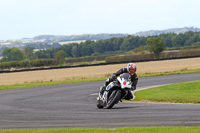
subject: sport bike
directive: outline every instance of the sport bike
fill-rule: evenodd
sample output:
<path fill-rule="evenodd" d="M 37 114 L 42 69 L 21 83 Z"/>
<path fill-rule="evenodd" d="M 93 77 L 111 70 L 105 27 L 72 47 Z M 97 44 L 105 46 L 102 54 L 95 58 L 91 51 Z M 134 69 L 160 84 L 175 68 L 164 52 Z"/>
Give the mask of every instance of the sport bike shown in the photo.
<path fill-rule="evenodd" d="M 123 98 L 128 94 L 128 90 L 130 90 L 132 86 L 131 77 L 128 73 L 124 73 L 122 74 L 107 85 L 105 90 L 102 96 L 99 93 L 99 96 L 97 98 L 97 107 L 99 108 L 103 108 L 110 109 L 116 104 L 120 101 L 122 101 Z"/>

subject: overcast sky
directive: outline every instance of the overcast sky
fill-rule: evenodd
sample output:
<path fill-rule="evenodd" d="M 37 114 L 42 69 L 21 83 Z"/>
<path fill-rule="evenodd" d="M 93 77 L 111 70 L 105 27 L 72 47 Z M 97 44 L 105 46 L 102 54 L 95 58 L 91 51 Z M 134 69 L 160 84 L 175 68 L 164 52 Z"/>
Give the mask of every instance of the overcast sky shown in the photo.
<path fill-rule="evenodd" d="M 133 34 L 137 32 L 151 30 L 162 30 L 172 28 L 191 27 L 191 26 L 200 28 L 200 9 L 199 11 L 200 4 L 200 0 L 0 0 L 0 40 L 15 39 L 20 39 L 26 37 L 33 37 L 39 35 L 74 35 L 87 34 L 110 33 L 124 33 Z"/>

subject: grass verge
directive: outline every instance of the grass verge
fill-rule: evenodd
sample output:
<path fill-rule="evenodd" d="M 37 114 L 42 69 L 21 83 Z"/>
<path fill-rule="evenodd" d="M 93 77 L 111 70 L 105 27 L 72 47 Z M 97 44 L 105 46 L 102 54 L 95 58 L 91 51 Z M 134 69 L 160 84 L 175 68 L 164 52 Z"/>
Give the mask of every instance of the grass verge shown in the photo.
<path fill-rule="evenodd" d="M 132 101 L 150 101 L 163 102 L 180 103 L 200 103 L 200 80 L 196 81 L 194 81 L 178 83 L 153 88 L 145 90 L 142 90 L 135 93 L 136 98 Z"/>
<path fill-rule="evenodd" d="M 105 77 L 103 78 L 87 79 L 76 80 L 62 81 L 53 81 L 45 82 L 27 83 L 23 84 L 7 85 L 0 85 L 0 90 L 8 89 L 21 88 L 32 87 L 41 86 L 54 85 L 61 84 L 76 83 L 85 82 L 98 81 L 102 81 L 107 79 L 109 77 Z M 141 77 L 155 76 L 166 75 L 178 74 L 191 73 L 195 73 L 200 72 L 200 69 L 196 70 L 184 70 L 171 72 L 159 73 L 147 73 L 140 75 L 137 76 Z"/>
<path fill-rule="evenodd" d="M 132 128 L 126 128 L 108 129 L 74 129 L 51 129 L 33 130 L 0 130 L 0 133 L 135 133 L 133 132 L 138 133 L 199 133 L 200 131 L 200 127 L 136 127 Z"/>

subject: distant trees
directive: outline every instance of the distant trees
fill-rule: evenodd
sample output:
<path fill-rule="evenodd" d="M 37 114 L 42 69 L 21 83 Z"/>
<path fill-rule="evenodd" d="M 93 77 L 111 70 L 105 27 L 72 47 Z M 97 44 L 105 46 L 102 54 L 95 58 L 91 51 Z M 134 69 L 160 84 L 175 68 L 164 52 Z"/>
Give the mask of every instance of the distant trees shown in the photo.
<path fill-rule="evenodd" d="M 29 43 L 25 44 L 28 46 L 33 47 L 37 49 L 47 49 L 56 47 L 60 47 L 61 45 L 57 42 L 52 43 L 50 40 L 49 42 L 47 41 L 45 42 L 41 42 Z"/>
<path fill-rule="evenodd" d="M 58 53 L 56 52 L 61 51 L 62 51 L 66 53 L 68 58 L 69 57 L 73 57 L 92 56 L 101 55 L 114 52 L 116 51 L 120 52 L 124 52 L 136 49 L 135 51 L 140 51 L 145 48 L 148 47 L 150 51 L 156 54 L 159 54 L 164 48 L 165 47 L 173 47 L 194 46 L 200 46 L 200 32 L 195 32 L 189 31 L 184 33 L 178 34 L 173 33 L 161 34 L 158 36 L 152 36 L 146 37 L 142 36 L 142 37 L 130 35 L 125 37 L 115 37 L 105 40 L 88 40 L 84 42 L 78 43 L 72 43 L 67 45 L 63 45 L 61 46 L 57 43 L 51 43 L 56 47 L 52 48 L 45 49 L 49 44 L 44 45 L 40 44 L 36 45 L 38 47 L 46 50 L 42 50 L 35 52 L 33 52 L 34 46 L 34 44 L 31 45 L 24 48 L 22 51 L 16 48 L 10 49 L 10 48 L 3 51 L 2 56 L 3 54 L 3 60 L 0 61 L 22 60 L 26 59 L 30 60 L 39 59 L 53 59 L 53 58 L 57 59 L 62 57 L 56 57 Z"/>
<path fill-rule="evenodd" d="M 71 53 L 73 57 L 80 57 L 80 51 L 78 45 L 74 45 L 71 50 Z"/>
<path fill-rule="evenodd" d="M 58 64 L 63 64 L 65 61 L 65 59 L 67 55 L 64 50 L 60 50 L 54 54 L 54 58 L 58 61 Z"/>
<path fill-rule="evenodd" d="M 28 46 L 24 48 L 23 51 L 25 56 L 30 60 L 38 59 L 37 58 L 36 56 L 33 52 L 33 50 L 36 48 Z"/>
<path fill-rule="evenodd" d="M 131 40 L 132 38 L 130 35 L 128 38 L 124 39 L 120 47 L 120 50 L 123 51 L 128 51 L 133 49 L 134 47 L 134 46 Z"/>
<path fill-rule="evenodd" d="M 9 48 L 4 50 L 2 54 L 3 56 L 2 62 L 3 61 L 20 61 L 25 59 L 25 57 L 22 51 L 15 47 L 11 48 Z"/>
<path fill-rule="evenodd" d="M 147 47 L 151 53 L 152 51 L 156 56 L 160 54 L 160 52 L 161 52 L 165 49 L 165 45 L 164 40 L 158 37 L 154 37 L 147 39 Z"/>
<path fill-rule="evenodd" d="M 40 50 L 42 51 L 37 51 L 35 54 L 38 59 L 46 59 L 50 58 L 50 53 L 44 50 Z"/>
<path fill-rule="evenodd" d="M 176 47 L 191 46 L 195 43 L 198 42 L 200 42 L 200 32 L 195 32 L 189 31 L 187 32 L 178 34 L 172 33 L 164 34 L 160 34 L 158 37 L 162 38 L 165 42 L 165 46 L 168 47 Z"/>

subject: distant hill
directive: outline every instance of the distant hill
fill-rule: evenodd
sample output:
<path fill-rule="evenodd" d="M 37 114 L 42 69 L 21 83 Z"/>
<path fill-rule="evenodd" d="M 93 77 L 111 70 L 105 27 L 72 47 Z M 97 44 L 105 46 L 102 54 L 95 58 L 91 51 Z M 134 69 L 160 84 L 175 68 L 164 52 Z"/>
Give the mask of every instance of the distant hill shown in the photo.
<path fill-rule="evenodd" d="M 58 42 L 73 41 L 90 40 L 102 40 L 109 39 L 115 37 L 124 37 L 129 35 L 142 36 L 151 36 L 158 35 L 164 33 L 176 33 L 174 34 L 184 33 L 188 31 L 200 31 L 200 28 L 189 27 L 185 27 L 183 28 L 175 28 L 163 30 L 154 30 L 138 32 L 134 34 L 103 34 L 105 33 L 99 34 L 91 34 L 75 35 L 66 36 L 64 35 L 40 35 L 33 38 L 35 40 L 41 40 L 43 39 L 48 40 L 54 42 Z"/>
<path fill-rule="evenodd" d="M 102 40 L 109 39 L 115 37 L 123 37 L 129 35 L 127 34 L 84 34 L 82 35 L 76 35 L 64 36 L 48 35 L 40 35 L 33 38 L 35 40 L 39 40 L 46 39 L 51 41 L 60 42 L 71 41 L 86 40 Z"/>
<path fill-rule="evenodd" d="M 188 31 L 194 31 L 195 32 L 200 31 L 200 28 L 189 27 L 186 27 L 182 28 L 175 28 L 163 30 L 154 30 L 139 32 L 138 32 L 133 35 L 140 36 L 151 36 L 158 35 L 164 33 L 176 33 L 174 34 L 184 33 Z"/>

